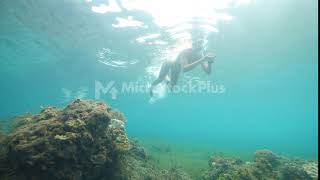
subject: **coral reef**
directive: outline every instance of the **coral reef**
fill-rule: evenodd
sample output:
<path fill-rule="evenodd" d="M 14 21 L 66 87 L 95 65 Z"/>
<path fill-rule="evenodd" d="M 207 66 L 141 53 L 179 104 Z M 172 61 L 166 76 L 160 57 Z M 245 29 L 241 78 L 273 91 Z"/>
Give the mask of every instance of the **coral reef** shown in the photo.
<path fill-rule="evenodd" d="M 53 180 L 102 180 L 106 179 L 111 180 L 128 180 L 153 179 L 186 180 L 190 179 L 187 174 L 179 169 L 164 170 L 156 166 L 149 158 L 145 150 L 135 141 L 130 141 L 127 136 L 125 129 L 125 119 L 122 113 L 115 111 L 109 106 L 103 103 L 91 101 L 84 101 L 78 99 L 73 102 L 64 109 L 60 109 L 53 107 L 44 108 L 39 114 L 35 115 L 29 114 L 15 118 L 11 132 L 6 136 L 0 136 L 0 179 L 33 180 L 40 180 L 44 179 Z"/>
<path fill-rule="evenodd" d="M 313 180 L 318 179 L 318 163 L 301 160 L 291 159 L 279 156 L 275 154 L 269 150 L 259 150 L 254 154 L 253 162 L 249 162 L 245 163 L 240 160 L 236 158 L 229 158 L 220 156 L 216 156 L 212 157 L 209 161 L 210 170 L 204 173 L 203 179 L 212 180 L 280 180 Z"/>

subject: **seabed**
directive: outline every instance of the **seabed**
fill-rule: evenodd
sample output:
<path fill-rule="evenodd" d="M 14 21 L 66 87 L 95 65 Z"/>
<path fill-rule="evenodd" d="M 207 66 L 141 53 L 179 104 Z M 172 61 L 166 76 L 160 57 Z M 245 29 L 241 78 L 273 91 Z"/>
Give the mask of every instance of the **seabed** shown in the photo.
<path fill-rule="evenodd" d="M 243 159 L 227 155 L 222 152 L 212 152 L 208 149 L 195 149 L 174 145 L 159 141 L 129 138 L 125 129 L 126 120 L 124 114 L 115 110 L 110 106 L 104 103 L 77 99 L 64 108 L 49 107 L 45 108 L 38 114 L 30 114 L 19 116 L 12 120 L 11 128 L 8 133 L 0 133 L 0 180 L 41 180 L 45 179 L 54 180 L 60 179 L 65 180 L 172 180 L 188 180 L 192 179 L 211 180 L 312 180 L 318 179 L 318 160 L 307 160 L 280 156 L 268 149 L 258 150 L 252 154 L 251 159 Z"/>

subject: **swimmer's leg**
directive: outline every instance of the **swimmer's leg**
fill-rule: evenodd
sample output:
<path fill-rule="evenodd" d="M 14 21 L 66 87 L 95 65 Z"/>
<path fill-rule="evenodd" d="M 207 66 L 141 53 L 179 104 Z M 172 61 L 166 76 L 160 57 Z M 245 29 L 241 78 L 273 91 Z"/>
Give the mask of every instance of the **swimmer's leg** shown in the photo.
<path fill-rule="evenodd" d="M 165 79 L 169 72 L 171 64 L 168 62 L 164 62 L 166 63 L 163 63 L 161 68 L 160 71 L 158 78 L 152 83 L 152 86 L 155 86 L 160 83 Z"/>
<path fill-rule="evenodd" d="M 152 91 L 154 86 L 158 85 L 160 83 L 165 79 L 169 72 L 171 67 L 171 63 L 169 62 L 164 62 L 161 67 L 159 75 L 157 79 L 152 83 L 150 91 L 150 96 L 153 96 L 153 92 Z"/>
<path fill-rule="evenodd" d="M 180 64 L 176 64 L 171 68 L 170 79 L 170 89 L 173 90 L 174 86 L 177 84 L 179 76 L 181 71 L 181 67 Z"/>

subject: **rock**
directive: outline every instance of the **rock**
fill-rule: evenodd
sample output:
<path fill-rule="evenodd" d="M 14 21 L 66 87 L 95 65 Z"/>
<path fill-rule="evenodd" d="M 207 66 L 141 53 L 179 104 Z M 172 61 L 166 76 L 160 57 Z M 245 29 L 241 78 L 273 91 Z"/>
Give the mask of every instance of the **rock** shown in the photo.
<path fill-rule="evenodd" d="M 302 166 L 303 170 L 313 179 L 318 179 L 318 162 L 308 162 Z"/>
<path fill-rule="evenodd" d="M 265 149 L 263 150 L 259 150 L 255 152 L 254 157 L 254 161 L 257 162 L 263 160 L 271 164 L 273 166 L 271 167 L 275 167 L 280 164 L 279 158 L 278 156 L 274 154 L 271 150 L 267 150 Z"/>
<path fill-rule="evenodd" d="M 3 146 L 0 146 L 0 179 L 35 180 L 135 180 L 161 180 L 165 179 L 172 180 L 190 180 L 191 178 L 179 168 L 172 168 L 169 170 L 162 169 L 155 165 L 148 157 L 146 150 L 136 141 L 130 141 L 127 136 L 125 129 L 125 119 L 122 113 L 113 110 L 107 104 L 91 101 L 76 100 L 62 110 L 54 107 L 44 108 L 39 114 L 35 115 L 30 114 L 16 118 L 14 127 L 11 133 L 5 136 L 5 141 L 0 141 Z"/>
<path fill-rule="evenodd" d="M 121 155 L 117 168 L 112 179 L 119 180 L 191 180 L 191 177 L 180 168 L 178 167 L 173 167 L 168 170 L 161 169 L 152 162 L 148 157 L 146 152 L 143 147 L 141 147 L 137 141 L 130 141 L 131 148 L 128 152 Z"/>
<path fill-rule="evenodd" d="M 281 169 L 281 179 L 284 180 L 312 180 L 312 179 L 308 174 L 302 167 L 302 166 L 293 162 L 288 163 L 284 164 L 282 168 Z"/>
<path fill-rule="evenodd" d="M 227 166 L 231 167 L 229 166 L 239 165 L 243 164 L 243 161 L 241 159 L 237 158 L 231 158 L 220 156 L 214 156 L 210 158 L 209 162 L 209 166 L 213 167 L 216 166 Z"/>
<path fill-rule="evenodd" d="M 210 158 L 209 163 L 210 169 L 209 176 L 207 175 L 208 177 L 206 178 L 212 180 L 217 179 L 226 178 L 227 175 L 239 168 L 243 163 L 243 162 L 241 159 L 237 158 L 231 158 L 220 156 L 214 156 Z"/>
<path fill-rule="evenodd" d="M 230 158 L 218 156 L 215 156 L 209 160 L 209 171 L 204 172 L 203 179 L 210 180 L 276 180 L 314 180 L 318 179 L 318 162 L 312 161 L 307 161 L 299 159 L 292 159 L 275 155 L 272 151 L 268 150 L 258 150 L 254 155 L 253 162 L 242 163 L 242 161 Z"/>
<path fill-rule="evenodd" d="M 6 148 L 5 159 L 9 169 L 13 169 L 15 179 L 77 179 L 97 179 L 112 176 L 105 172 L 111 172 L 105 169 L 113 169 L 113 164 L 121 154 L 129 150 L 130 146 L 124 127 L 125 121 L 124 117 L 120 113 L 112 111 L 106 104 L 90 101 L 76 100 L 64 109 L 60 109 L 52 107 L 43 109 L 39 114 L 20 117 L 13 131 L 8 135 L 7 139 L 8 143 Z M 113 119 L 117 119 L 117 124 L 122 124 L 115 126 Z"/>
<path fill-rule="evenodd" d="M 5 133 L 3 132 L 1 126 L 0 129 L 0 148 L 4 142 L 4 141 L 6 137 Z"/>
<path fill-rule="evenodd" d="M 135 141 L 131 141 L 131 148 L 129 152 L 133 154 L 135 156 L 140 158 L 144 160 L 147 160 L 148 159 L 148 155 L 145 149 L 146 148 L 144 148 L 141 146 L 139 144 L 137 140 L 133 140 Z"/>
<path fill-rule="evenodd" d="M 267 159 L 263 158 L 257 158 L 259 159 L 255 159 L 254 163 L 253 163 L 249 166 L 249 169 L 252 179 L 260 179 L 275 180 L 279 179 L 278 176 L 279 176 L 276 171 L 276 170 L 272 164 Z"/>

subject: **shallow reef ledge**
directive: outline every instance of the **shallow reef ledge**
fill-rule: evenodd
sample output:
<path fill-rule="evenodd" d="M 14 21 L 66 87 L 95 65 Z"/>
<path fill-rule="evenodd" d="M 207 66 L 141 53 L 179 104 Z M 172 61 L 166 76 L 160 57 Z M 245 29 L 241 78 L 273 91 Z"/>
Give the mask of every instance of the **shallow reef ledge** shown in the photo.
<path fill-rule="evenodd" d="M 43 109 L 39 114 L 22 116 L 15 121 L 12 131 L 6 136 L 1 135 L 0 150 L 0 179 L 30 180 L 57 179 L 73 180 L 134 179 L 167 179 L 171 176 L 169 172 L 160 169 L 147 160 L 147 156 L 143 148 L 135 142 L 128 139 L 125 129 L 125 125 L 126 121 L 124 116 L 121 112 L 115 111 L 109 106 L 104 103 L 77 99 L 62 110 L 55 107 L 48 107 Z"/>

